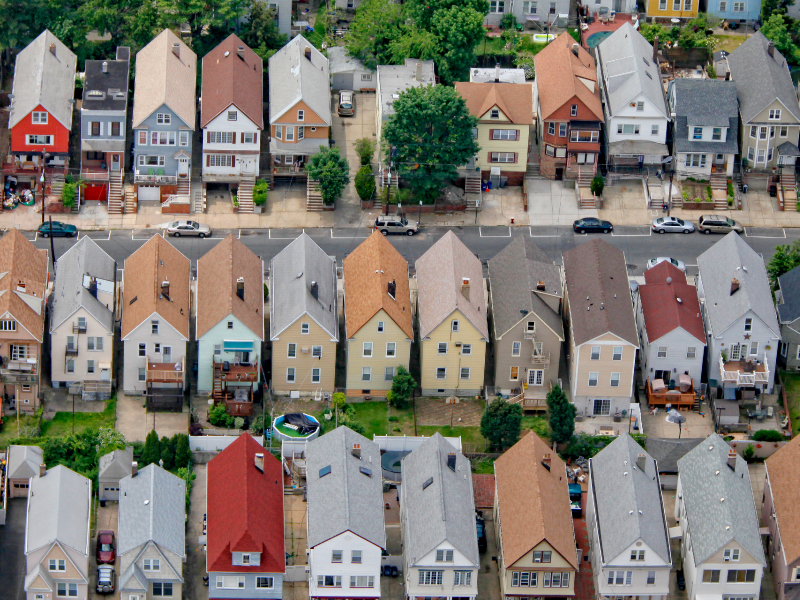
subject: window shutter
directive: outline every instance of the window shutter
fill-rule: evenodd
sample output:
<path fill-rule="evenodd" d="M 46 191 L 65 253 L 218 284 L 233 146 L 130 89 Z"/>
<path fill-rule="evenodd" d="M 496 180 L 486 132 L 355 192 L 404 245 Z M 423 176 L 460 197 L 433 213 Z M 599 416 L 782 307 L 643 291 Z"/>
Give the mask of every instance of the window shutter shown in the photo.
<path fill-rule="evenodd" d="M 489 139 L 492 140 L 494 139 L 494 134 L 495 130 L 494 129 L 490 129 L 489 134 Z"/>
<path fill-rule="evenodd" d="M 520 137 L 520 130 L 515 130 L 515 134 L 516 134 L 515 140 L 519 141 Z"/>
<path fill-rule="evenodd" d="M 211 143 L 211 132 L 209 131 L 207 131 L 207 143 Z"/>
<path fill-rule="evenodd" d="M 235 144 L 236 144 L 236 141 L 237 137 L 234 132 L 232 136 L 232 143 Z"/>
<path fill-rule="evenodd" d="M 241 139 L 241 143 L 244 143 L 244 134 L 245 136 L 244 132 L 241 132 Z"/>
<path fill-rule="evenodd" d="M 493 159 L 493 154 L 494 153 L 490 152 L 488 154 L 488 162 L 494 162 Z"/>
<path fill-rule="evenodd" d="M 210 156 L 208 153 L 206 156 L 206 166 L 210 166 Z"/>
<path fill-rule="evenodd" d="M 253 140 L 254 144 L 258 144 L 258 133 L 254 133 L 253 136 Z"/>
<path fill-rule="evenodd" d="M 518 153 L 515 152 L 513 158 L 513 163 L 517 163 L 518 157 Z"/>
<path fill-rule="evenodd" d="M 236 165 L 236 155 L 232 155 L 232 158 L 231 167 L 235 167 Z"/>

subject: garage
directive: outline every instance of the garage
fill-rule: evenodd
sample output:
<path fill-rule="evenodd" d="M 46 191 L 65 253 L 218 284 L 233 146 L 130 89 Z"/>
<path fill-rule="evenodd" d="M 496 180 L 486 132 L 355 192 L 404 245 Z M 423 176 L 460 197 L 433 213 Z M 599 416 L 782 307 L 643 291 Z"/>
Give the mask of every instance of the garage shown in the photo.
<path fill-rule="evenodd" d="M 107 185 L 103 184 L 86 184 L 83 191 L 84 200 L 89 201 L 107 201 Z"/>
<path fill-rule="evenodd" d="M 139 185 L 137 189 L 137 196 L 139 201 L 160 201 L 160 186 L 151 186 Z"/>

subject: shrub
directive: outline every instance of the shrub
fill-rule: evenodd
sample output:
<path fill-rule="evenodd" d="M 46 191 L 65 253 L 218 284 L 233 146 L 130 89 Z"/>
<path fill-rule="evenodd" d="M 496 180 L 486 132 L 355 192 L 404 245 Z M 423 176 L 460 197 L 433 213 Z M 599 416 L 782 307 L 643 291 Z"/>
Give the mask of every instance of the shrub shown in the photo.
<path fill-rule="evenodd" d="M 253 190 L 253 203 L 258 206 L 264 205 L 267 201 L 269 185 L 266 180 L 258 180 L 255 184 Z"/>
<path fill-rule="evenodd" d="M 709 184 L 706 188 L 707 194 L 710 200 L 713 196 L 712 189 L 710 185 Z"/>
<path fill-rule="evenodd" d="M 353 143 L 356 153 L 359 157 L 360 163 L 363 166 L 370 164 L 377 147 L 377 140 L 372 138 L 360 138 Z"/>
<path fill-rule="evenodd" d="M 753 445 L 754 444 L 749 444 L 745 449 L 743 452 L 743 458 L 748 462 L 752 461 L 754 457 L 755 453 L 755 449 Z"/>
<path fill-rule="evenodd" d="M 245 423 L 245 419 L 242 416 L 238 416 L 234 418 L 234 427 L 237 429 L 242 429 Z"/>
<path fill-rule="evenodd" d="M 772 429 L 764 429 L 758 430 L 752 435 L 752 440 L 756 441 L 769 442 L 778 442 L 783 440 L 784 438 L 783 434 L 779 431 Z"/>
<path fill-rule="evenodd" d="M 185 434 L 177 434 L 174 436 L 175 440 L 175 465 L 180 467 L 187 465 L 191 462 L 191 453 L 188 436 Z"/>
<path fill-rule="evenodd" d="M 208 419 L 211 424 L 217 427 L 230 428 L 234 426 L 234 417 L 227 414 L 226 404 L 222 403 L 218 403 L 208 410 Z"/>
<path fill-rule="evenodd" d="M 161 452 L 160 459 L 162 463 L 162 467 L 167 470 L 171 470 L 175 467 L 174 438 L 171 440 L 165 436 L 160 439 Z"/>
<path fill-rule="evenodd" d="M 601 196 L 603 192 L 605 183 L 603 176 L 597 175 L 591 180 L 590 187 L 592 194 L 597 196 Z"/>
<path fill-rule="evenodd" d="M 407 407 L 417 383 L 405 367 L 401 366 L 397 367 L 397 371 L 393 379 L 391 394 L 390 404 L 398 409 L 403 409 Z"/>
<path fill-rule="evenodd" d="M 359 170 L 356 175 L 354 183 L 355 184 L 355 188 L 361 200 L 366 201 L 372 198 L 376 188 L 375 177 L 373 176 L 371 167 L 367 164 L 364 164 Z"/>
<path fill-rule="evenodd" d="M 264 419 L 263 415 L 260 415 L 254 419 L 251 425 L 251 430 L 255 435 L 259 435 L 263 434 L 264 430 Z"/>
<path fill-rule="evenodd" d="M 515 16 L 511 13 L 505 13 L 501 19 L 499 23 L 499 27 L 504 30 L 514 30 L 517 25 L 517 20 Z"/>
<path fill-rule="evenodd" d="M 62 202 L 63 206 L 67 208 L 71 208 L 75 205 L 77 193 L 78 185 L 77 183 L 69 181 L 65 181 L 62 191 Z"/>
<path fill-rule="evenodd" d="M 266 283 L 264 283 L 264 300 L 265 302 L 268 300 L 269 296 L 269 291 L 268 287 Z"/>
<path fill-rule="evenodd" d="M 340 410 L 344 410 L 346 403 L 346 395 L 341 392 L 335 392 L 332 396 L 331 403 L 332 401 L 332 408 Z"/>

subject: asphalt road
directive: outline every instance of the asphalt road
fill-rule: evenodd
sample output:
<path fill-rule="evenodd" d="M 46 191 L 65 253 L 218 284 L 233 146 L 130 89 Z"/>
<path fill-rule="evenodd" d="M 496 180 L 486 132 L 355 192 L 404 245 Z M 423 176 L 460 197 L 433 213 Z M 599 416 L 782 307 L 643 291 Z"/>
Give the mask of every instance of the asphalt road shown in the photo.
<path fill-rule="evenodd" d="M 456 227 L 451 230 L 483 261 L 491 258 L 517 236 L 531 236 L 535 243 L 557 263 L 561 264 L 561 253 L 599 235 L 606 241 L 622 249 L 625 253 L 630 275 L 642 275 L 647 259 L 659 256 L 668 256 L 685 261 L 689 275 L 696 274 L 697 257 L 719 239 L 720 235 L 684 234 L 651 234 L 648 227 L 617 227 L 612 234 L 574 234 L 570 227 Z M 212 238 L 169 238 L 171 242 L 194 263 L 221 239 L 230 233 L 239 237 L 245 245 L 267 262 L 303 231 L 299 229 L 271 229 L 267 230 L 214 230 Z M 124 260 L 152 236 L 160 233 L 157 229 L 136 231 L 124 230 L 90 232 L 86 235 L 92 238 L 123 267 Z M 304 230 L 327 252 L 336 256 L 338 264 L 371 233 L 371 229 L 363 228 L 321 228 Z M 777 245 L 791 243 L 800 238 L 800 230 L 790 229 L 746 229 L 743 239 L 768 261 Z M 449 229 L 444 227 L 425 228 L 423 218 L 423 230 L 415 236 L 390 236 L 390 240 L 411 265 Z M 73 244 L 75 239 L 54 239 L 55 260 Z M 33 233 L 26 233 L 38 248 L 49 248 L 50 242 Z"/>

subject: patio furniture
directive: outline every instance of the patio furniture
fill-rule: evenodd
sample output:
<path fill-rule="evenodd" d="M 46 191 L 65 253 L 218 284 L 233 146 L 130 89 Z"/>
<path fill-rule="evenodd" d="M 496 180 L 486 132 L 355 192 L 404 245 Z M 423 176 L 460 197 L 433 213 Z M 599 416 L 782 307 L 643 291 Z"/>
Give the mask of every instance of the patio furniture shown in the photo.
<path fill-rule="evenodd" d="M 654 392 L 660 392 L 664 391 L 666 386 L 665 385 L 663 379 L 654 379 L 652 383 L 652 388 Z"/>
<path fill-rule="evenodd" d="M 772 406 L 768 406 L 766 410 L 767 412 L 766 414 L 767 418 L 771 418 L 770 419 L 774 417 L 774 407 Z"/>
<path fill-rule="evenodd" d="M 612 13 L 608 19 L 608 22 L 611 23 L 615 22 L 615 13 Z"/>
<path fill-rule="evenodd" d="M 678 381 L 681 392 L 688 392 L 692 385 L 692 379 L 689 375 L 685 374 L 681 374 Z"/>
<path fill-rule="evenodd" d="M 159 168 L 157 171 L 157 175 L 162 176 L 166 175 L 164 169 Z"/>

